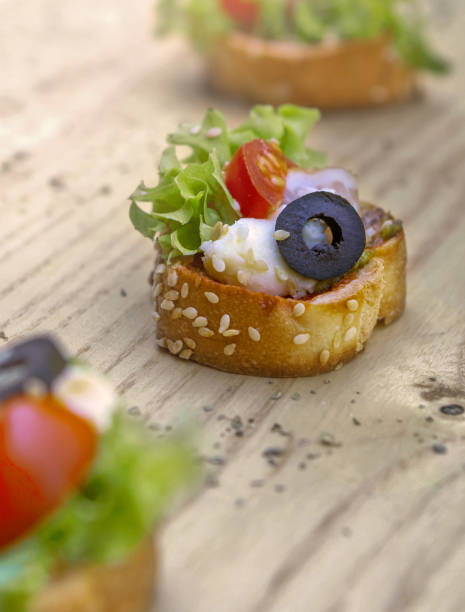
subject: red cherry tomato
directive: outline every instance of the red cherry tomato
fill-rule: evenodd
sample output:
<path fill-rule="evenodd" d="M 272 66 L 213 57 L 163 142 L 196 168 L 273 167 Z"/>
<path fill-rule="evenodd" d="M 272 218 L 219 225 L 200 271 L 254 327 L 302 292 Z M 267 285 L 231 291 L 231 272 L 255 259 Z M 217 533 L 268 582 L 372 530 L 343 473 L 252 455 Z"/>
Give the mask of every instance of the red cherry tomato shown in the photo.
<path fill-rule="evenodd" d="M 257 18 L 259 9 L 258 0 L 220 0 L 220 3 L 224 11 L 228 13 L 232 18 L 241 24 L 247 26 L 252 26 L 255 22 Z"/>
<path fill-rule="evenodd" d="M 225 172 L 225 182 L 232 196 L 239 204 L 242 215 L 246 217 L 265 218 L 272 212 L 278 208 L 282 202 L 288 168 L 293 164 L 284 155 L 276 143 L 255 139 L 241 146 L 234 155 Z"/>
<path fill-rule="evenodd" d="M 60 504 L 68 493 L 80 483 L 88 471 L 96 452 L 98 435 L 92 424 L 72 413 L 54 398 L 48 395 L 43 397 L 21 396 L 12 397 L 0 403 L 0 550 L 22 536 Z"/>

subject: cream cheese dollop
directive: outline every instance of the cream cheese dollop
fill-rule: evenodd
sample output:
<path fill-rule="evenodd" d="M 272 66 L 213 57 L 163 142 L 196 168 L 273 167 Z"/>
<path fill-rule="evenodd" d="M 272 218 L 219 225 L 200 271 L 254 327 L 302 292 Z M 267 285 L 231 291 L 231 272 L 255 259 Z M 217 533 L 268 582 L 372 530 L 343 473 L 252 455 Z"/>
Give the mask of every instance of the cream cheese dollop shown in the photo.
<path fill-rule="evenodd" d="M 299 274 L 289 267 L 279 252 L 274 236 L 275 226 L 275 219 L 268 219 L 241 218 L 231 226 L 224 226 L 222 236 L 216 240 L 206 241 L 200 246 L 204 254 L 203 261 L 207 273 L 213 278 L 224 283 L 243 286 L 253 291 L 282 296 L 289 295 L 296 298 L 300 298 L 313 291 L 316 282 Z"/>
<path fill-rule="evenodd" d="M 279 296 L 290 296 L 296 299 L 300 299 L 313 292 L 317 282 L 298 273 L 289 266 L 281 255 L 275 237 L 276 218 L 287 204 L 306 194 L 318 191 L 328 191 L 342 196 L 359 212 L 359 207 L 357 186 L 354 177 L 344 169 L 336 168 L 328 168 L 309 172 L 299 169 L 291 169 L 287 175 L 283 204 L 273 216 L 267 219 L 241 218 L 231 226 L 225 225 L 219 238 L 207 241 L 201 245 L 204 266 L 209 276 L 221 282 L 229 284 L 243 286 L 253 291 Z M 309 224 L 304 237 L 307 244 L 321 242 L 324 238 L 324 229 L 316 223 Z"/>
<path fill-rule="evenodd" d="M 70 411 L 92 422 L 99 431 L 104 431 L 111 425 L 112 417 L 117 405 L 117 396 L 110 384 L 101 376 L 85 366 L 77 365 L 68 365 L 53 383 L 52 392 Z"/>

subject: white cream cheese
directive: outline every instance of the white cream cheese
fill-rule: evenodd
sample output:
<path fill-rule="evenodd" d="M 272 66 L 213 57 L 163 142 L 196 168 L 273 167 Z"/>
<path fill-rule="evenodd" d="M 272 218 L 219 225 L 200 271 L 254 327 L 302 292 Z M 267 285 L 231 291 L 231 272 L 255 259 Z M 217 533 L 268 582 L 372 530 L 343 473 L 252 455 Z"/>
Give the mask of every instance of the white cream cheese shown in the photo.
<path fill-rule="evenodd" d="M 315 281 L 299 274 L 290 268 L 280 254 L 274 237 L 275 225 L 275 219 L 241 218 L 232 225 L 218 240 L 204 242 L 201 247 L 204 253 L 204 266 L 211 277 L 228 284 L 244 286 L 253 291 L 262 292 L 271 295 L 290 295 L 294 297 L 302 297 L 314 289 Z"/>
<path fill-rule="evenodd" d="M 53 384 L 52 392 L 70 411 L 90 421 L 102 432 L 110 426 L 117 402 L 117 397 L 112 387 L 103 377 L 84 366 L 68 365 Z"/>

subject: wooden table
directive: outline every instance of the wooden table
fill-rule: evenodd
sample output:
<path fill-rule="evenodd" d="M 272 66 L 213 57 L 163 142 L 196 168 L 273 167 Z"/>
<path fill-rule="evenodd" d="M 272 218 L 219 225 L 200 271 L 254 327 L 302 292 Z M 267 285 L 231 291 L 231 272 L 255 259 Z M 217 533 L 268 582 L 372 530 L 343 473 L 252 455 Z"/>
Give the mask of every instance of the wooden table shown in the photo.
<path fill-rule="evenodd" d="M 400 321 L 374 333 L 364 353 L 340 371 L 314 379 L 270 380 L 230 375 L 178 360 L 155 349 L 147 280 L 152 246 L 129 226 L 127 197 L 141 178 L 155 182 L 155 167 L 165 136 L 179 121 L 200 119 L 207 104 L 220 107 L 234 124 L 245 116 L 246 108 L 208 93 L 203 85 L 201 62 L 179 42 L 153 40 L 151 2 L 44 0 L 1 0 L 0 5 L 0 189 L 1 205 L 0 278 L 0 343 L 43 330 L 57 331 L 70 349 L 106 372 L 128 401 L 135 418 L 164 429 L 188 418 L 198 424 L 198 449 L 207 459 L 208 484 L 166 524 L 161 540 L 163 559 L 159 612 L 448 612 L 465 610 L 465 417 L 444 416 L 438 409 L 445 404 L 465 404 L 465 147 L 464 12 L 461 0 L 435 3 L 435 39 L 456 62 L 455 74 L 443 80 L 426 79 L 428 96 L 413 104 L 372 112 L 330 114 L 314 130 L 312 144 L 330 152 L 331 163 L 345 165 L 359 174 L 362 193 L 405 219 L 410 254 L 408 309 Z M 284 451 L 271 463 L 263 453 L 270 448 Z M 444 444 L 448 453 L 433 452 L 434 444 Z M 332 434 L 324 440 L 341 445 L 322 445 L 321 434 Z"/>

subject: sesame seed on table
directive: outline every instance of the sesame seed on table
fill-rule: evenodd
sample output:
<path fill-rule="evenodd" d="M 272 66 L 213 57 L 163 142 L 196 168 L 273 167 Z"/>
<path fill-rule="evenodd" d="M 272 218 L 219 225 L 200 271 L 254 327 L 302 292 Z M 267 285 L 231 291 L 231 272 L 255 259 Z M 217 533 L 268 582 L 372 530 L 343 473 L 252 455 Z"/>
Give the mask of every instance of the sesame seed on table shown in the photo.
<path fill-rule="evenodd" d="M 340 370 L 310 379 L 264 379 L 233 375 L 197 365 L 191 359 L 198 342 L 217 341 L 224 359 L 233 360 L 243 340 L 258 348 L 265 342 L 265 330 L 238 326 L 214 291 L 200 295 L 205 307 L 221 307 L 220 324 L 190 303 L 192 288 L 162 263 L 156 265 L 154 289 L 146 283 L 153 258 L 153 246 L 131 228 L 127 198 L 141 179 L 151 185 L 166 135 L 181 121 L 197 122 L 209 106 L 219 107 L 233 125 L 244 119 L 248 107 L 205 90 L 201 61 L 182 41 L 152 39 L 152 2 L 44 0 L 38 3 L 4 0 L 1 7 L 2 89 L 0 93 L 0 345 L 45 330 L 58 333 L 71 351 L 106 373 L 133 410 L 130 416 L 163 433 L 188 418 L 202 426 L 198 454 L 205 458 L 205 487 L 167 519 L 158 541 L 161 564 L 156 612 L 305 612 L 309 610 L 425 612 L 463 610 L 465 550 L 462 543 L 465 496 L 465 281 L 464 135 L 465 113 L 465 19 L 461 0 L 431 3 L 432 39 L 455 63 L 455 72 L 443 79 L 425 78 L 428 95 L 406 105 L 366 112 L 327 114 L 312 133 L 311 147 L 328 151 L 330 160 L 357 173 L 362 198 L 382 206 L 404 220 L 409 253 L 407 311 L 394 325 L 376 329 L 363 352 Z M 361 304 L 349 299 L 341 331 L 318 357 L 323 366 L 331 358 L 330 350 L 356 342 Z M 184 338 L 155 340 L 156 307 L 184 324 Z M 297 352 L 306 341 L 304 300 L 294 305 L 290 340 Z M 219 258 L 213 265 L 221 273 L 225 262 Z M 222 134 L 209 130 L 212 141 Z M 278 280 L 285 270 L 275 269 Z"/>

